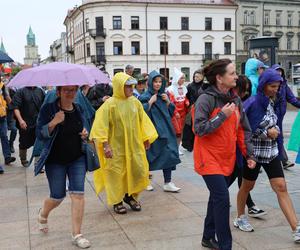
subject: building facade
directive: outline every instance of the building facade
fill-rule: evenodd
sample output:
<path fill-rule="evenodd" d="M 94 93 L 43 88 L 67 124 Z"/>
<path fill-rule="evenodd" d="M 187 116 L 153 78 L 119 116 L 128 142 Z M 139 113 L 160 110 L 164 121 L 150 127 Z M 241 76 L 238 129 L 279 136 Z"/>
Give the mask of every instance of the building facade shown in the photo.
<path fill-rule="evenodd" d="M 24 64 L 29 65 L 39 64 L 40 62 L 40 56 L 38 53 L 38 47 L 36 44 L 35 35 L 32 30 L 31 26 L 30 25 L 29 30 L 27 36 L 27 44 L 25 47 L 25 53 Z"/>
<path fill-rule="evenodd" d="M 235 1 L 239 6 L 237 13 L 237 64 L 238 66 L 245 62 L 249 56 L 248 51 L 248 39 L 264 36 L 274 36 L 278 38 L 279 46 L 277 55 L 278 61 L 287 71 L 288 78 L 291 74 L 292 65 L 300 61 L 300 0 L 252 0 L 254 1 L 241 0 Z"/>
<path fill-rule="evenodd" d="M 159 0 L 147 1 L 143 0 L 109 1 L 83 0 L 83 4 L 70 11 L 64 21 L 67 34 L 67 49 L 69 62 L 84 64 L 94 64 L 107 71 L 111 76 L 118 71 L 123 71 L 127 64 L 135 65 L 136 73 L 150 72 L 152 70 L 157 70 L 169 77 L 175 67 L 185 72 L 188 81 L 191 80 L 193 72 L 211 60 L 219 58 L 229 58 L 235 61 L 236 48 L 235 43 L 235 14 L 237 6 L 229 0 L 197 0 L 169 1 Z"/>
<path fill-rule="evenodd" d="M 53 42 L 50 46 L 49 51 L 49 56 L 47 59 L 48 62 L 68 62 L 67 47 L 67 39 L 66 32 L 62 32 L 61 35 L 61 37 Z"/>

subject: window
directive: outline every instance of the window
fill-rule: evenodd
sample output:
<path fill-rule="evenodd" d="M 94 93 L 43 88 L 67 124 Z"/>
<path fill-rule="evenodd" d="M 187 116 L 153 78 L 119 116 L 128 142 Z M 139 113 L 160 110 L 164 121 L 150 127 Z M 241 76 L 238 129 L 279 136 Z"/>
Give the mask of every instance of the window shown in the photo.
<path fill-rule="evenodd" d="M 113 42 L 113 54 L 116 55 L 122 55 L 123 53 L 122 42 Z"/>
<path fill-rule="evenodd" d="M 120 72 L 124 72 L 124 70 L 119 68 L 113 70 L 114 74 L 115 76 L 115 74 Z"/>
<path fill-rule="evenodd" d="M 224 27 L 225 31 L 230 31 L 231 29 L 231 18 L 225 18 L 224 23 Z"/>
<path fill-rule="evenodd" d="M 243 41 L 244 43 L 244 47 L 243 45 L 244 49 L 244 50 L 248 51 L 248 41 L 249 37 L 247 36 L 245 36 Z"/>
<path fill-rule="evenodd" d="M 88 31 L 89 29 L 89 18 L 86 18 L 85 21 L 85 31 Z"/>
<path fill-rule="evenodd" d="M 96 24 L 96 35 L 100 35 L 103 34 L 103 29 L 104 31 L 103 26 L 103 17 L 97 17 L 95 18 Z"/>
<path fill-rule="evenodd" d="M 292 50 L 292 38 L 291 37 L 287 37 L 287 50 Z"/>
<path fill-rule="evenodd" d="M 122 29 L 122 21 L 121 16 L 113 16 L 113 29 L 116 30 Z"/>
<path fill-rule="evenodd" d="M 276 12 L 276 25 L 279 26 L 281 25 L 281 12 Z"/>
<path fill-rule="evenodd" d="M 287 26 L 291 27 L 292 25 L 292 13 L 288 13 L 287 22 Z"/>
<path fill-rule="evenodd" d="M 210 60 L 212 60 L 212 43 L 210 42 L 205 42 L 205 59 Z"/>
<path fill-rule="evenodd" d="M 181 29 L 184 30 L 189 30 L 189 17 L 181 17 Z"/>
<path fill-rule="evenodd" d="M 255 11 L 251 11 L 249 15 L 249 24 L 251 25 L 255 25 Z"/>
<path fill-rule="evenodd" d="M 166 54 L 167 56 L 168 52 L 168 42 L 160 42 L 160 53 L 161 55 L 165 55 Z"/>
<path fill-rule="evenodd" d="M 186 67 L 182 67 L 181 70 L 181 72 L 185 74 L 185 81 L 190 81 L 190 68 Z"/>
<path fill-rule="evenodd" d="M 269 25 L 270 23 L 270 11 L 265 11 L 264 14 L 264 25 Z"/>
<path fill-rule="evenodd" d="M 166 17 L 160 17 L 160 30 L 167 30 L 168 28 L 168 18 Z"/>
<path fill-rule="evenodd" d="M 298 36 L 298 50 L 300 50 L 300 36 Z"/>
<path fill-rule="evenodd" d="M 134 41 L 132 42 L 131 43 L 131 51 L 132 55 L 140 55 L 140 42 L 138 41 Z"/>
<path fill-rule="evenodd" d="M 189 55 L 189 42 L 181 42 L 181 47 L 182 55 Z"/>
<path fill-rule="evenodd" d="M 298 12 L 298 26 L 300 26 L 300 12 Z"/>
<path fill-rule="evenodd" d="M 227 55 L 231 55 L 231 42 L 224 42 L 224 54 Z"/>
<path fill-rule="evenodd" d="M 138 30 L 139 28 L 139 16 L 131 16 L 131 29 Z"/>
<path fill-rule="evenodd" d="M 160 68 L 160 70 L 159 70 L 161 75 L 162 75 L 166 78 L 167 82 L 167 86 L 168 85 L 169 73 L 169 68 Z"/>
<path fill-rule="evenodd" d="M 212 18 L 208 17 L 206 17 L 205 20 L 205 30 L 212 30 Z"/>
<path fill-rule="evenodd" d="M 87 43 L 86 46 L 87 57 L 90 57 L 90 43 Z"/>
<path fill-rule="evenodd" d="M 246 9 L 244 12 L 244 24 L 248 24 L 248 12 Z"/>

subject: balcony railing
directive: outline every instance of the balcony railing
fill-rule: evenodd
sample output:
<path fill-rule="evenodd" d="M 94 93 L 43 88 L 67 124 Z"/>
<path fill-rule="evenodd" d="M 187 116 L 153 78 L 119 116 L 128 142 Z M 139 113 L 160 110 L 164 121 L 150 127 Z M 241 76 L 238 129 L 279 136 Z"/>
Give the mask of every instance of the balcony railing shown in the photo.
<path fill-rule="evenodd" d="M 104 55 L 92 55 L 91 58 L 91 62 L 96 65 L 105 65 L 106 63 L 106 56 Z"/>
<path fill-rule="evenodd" d="M 89 29 L 88 31 L 90 36 L 94 38 L 95 39 L 97 37 L 101 37 L 106 38 L 106 29 L 98 30 L 100 29 L 96 30 L 98 29 Z"/>

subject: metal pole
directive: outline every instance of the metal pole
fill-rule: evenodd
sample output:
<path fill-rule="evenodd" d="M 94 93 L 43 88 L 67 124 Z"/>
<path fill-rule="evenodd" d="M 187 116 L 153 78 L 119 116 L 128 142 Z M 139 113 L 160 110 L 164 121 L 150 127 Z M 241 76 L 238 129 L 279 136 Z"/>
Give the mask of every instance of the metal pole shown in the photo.
<path fill-rule="evenodd" d="M 164 29 L 164 75 L 166 79 L 167 77 L 167 76 L 166 72 L 167 74 L 166 70 L 167 72 L 166 65 L 166 52 L 167 54 L 166 49 L 166 29 Z"/>

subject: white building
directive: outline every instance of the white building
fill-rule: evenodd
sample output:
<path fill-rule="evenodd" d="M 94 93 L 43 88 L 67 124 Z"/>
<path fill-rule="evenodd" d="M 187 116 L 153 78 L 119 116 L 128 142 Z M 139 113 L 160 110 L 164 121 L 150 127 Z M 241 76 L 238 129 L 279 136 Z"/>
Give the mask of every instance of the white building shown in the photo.
<path fill-rule="evenodd" d="M 260 36 L 275 36 L 279 38 L 278 61 L 286 69 L 289 76 L 293 64 L 294 64 L 300 61 L 300 0 L 256 0 L 252 1 L 244 0 L 237 0 L 236 2 L 239 6 L 237 13 L 237 23 L 239 24 L 237 27 L 237 64 L 243 63 L 248 57 L 248 39 Z"/>
<path fill-rule="evenodd" d="M 67 41 L 66 32 L 62 32 L 61 35 L 61 37 L 53 42 L 50 46 L 49 55 L 48 61 L 53 62 L 68 62 L 67 47 Z"/>
<path fill-rule="evenodd" d="M 69 61 L 74 63 L 87 64 L 94 63 L 104 68 L 111 75 L 124 69 L 127 64 L 133 64 L 136 68 L 136 72 L 149 72 L 154 69 L 164 73 L 166 68 L 167 76 L 169 69 L 171 75 L 174 66 L 185 72 L 189 81 L 195 70 L 201 68 L 204 63 L 212 59 L 223 58 L 229 58 L 235 61 L 235 14 L 237 6 L 228 0 L 154 0 L 150 2 L 145 0 L 128 0 L 112 1 L 83 0 L 83 4 L 70 11 L 64 21 L 67 33 L 67 50 L 69 54 Z"/>

